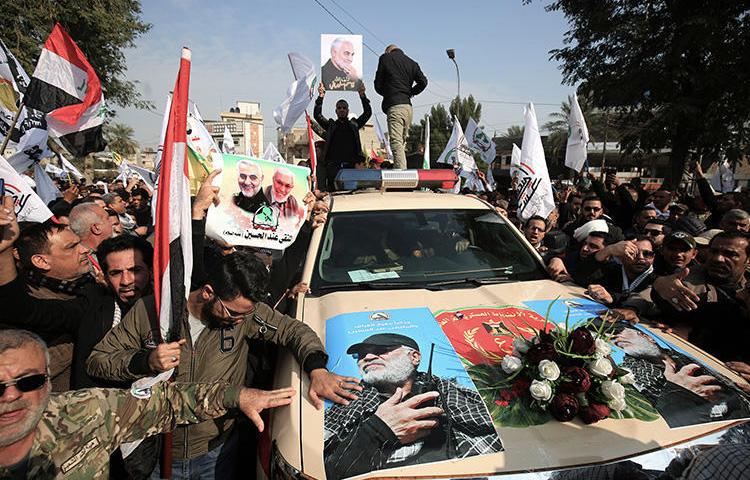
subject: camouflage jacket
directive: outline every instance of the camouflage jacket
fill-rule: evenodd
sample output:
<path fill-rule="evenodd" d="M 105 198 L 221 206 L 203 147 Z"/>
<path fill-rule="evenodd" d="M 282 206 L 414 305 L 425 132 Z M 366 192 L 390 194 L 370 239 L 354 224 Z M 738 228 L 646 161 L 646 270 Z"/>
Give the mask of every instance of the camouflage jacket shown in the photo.
<path fill-rule="evenodd" d="M 51 395 L 49 403 L 37 427 L 33 444 L 28 459 L 26 479 L 82 479 L 107 478 L 109 471 L 109 455 L 122 443 L 173 430 L 177 424 L 195 423 L 224 415 L 228 409 L 238 406 L 240 388 L 221 383 L 199 384 L 191 383 L 160 383 L 149 390 L 134 393 L 130 390 L 108 389 L 86 389 Z M 7 478 L 10 473 L 7 468 L 0 466 L 0 478 Z"/>

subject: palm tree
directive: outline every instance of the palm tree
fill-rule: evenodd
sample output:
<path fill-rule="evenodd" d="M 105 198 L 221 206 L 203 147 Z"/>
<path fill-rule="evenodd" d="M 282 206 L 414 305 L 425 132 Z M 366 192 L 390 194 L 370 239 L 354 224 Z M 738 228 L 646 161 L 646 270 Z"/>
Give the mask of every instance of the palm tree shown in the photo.
<path fill-rule="evenodd" d="M 106 123 L 104 129 L 104 135 L 107 142 L 109 150 L 125 156 L 135 154 L 137 151 L 139 146 L 138 142 L 134 140 L 134 129 L 122 123 Z"/>
<path fill-rule="evenodd" d="M 610 112 L 603 110 L 594 107 L 591 101 L 585 96 L 578 97 L 578 100 L 589 132 L 590 142 L 596 142 L 600 141 L 605 142 L 617 139 L 619 135 L 612 125 L 612 116 Z M 567 144 L 568 132 L 568 119 L 570 112 L 570 99 L 561 103 L 560 111 L 550 114 L 550 120 L 541 126 L 549 132 L 547 141 L 554 156 L 560 158 L 564 157 Z"/>
<path fill-rule="evenodd" d="M 482 105 L 474 99 L 473 95 L 461 99 L 457 97 L 452 100 L 449 109 L 452 121 L 453 116 L 457 116 L 463 130 L 465 131 L 470 117 L 472 118 L 478 123 L 480 122 Z"/>

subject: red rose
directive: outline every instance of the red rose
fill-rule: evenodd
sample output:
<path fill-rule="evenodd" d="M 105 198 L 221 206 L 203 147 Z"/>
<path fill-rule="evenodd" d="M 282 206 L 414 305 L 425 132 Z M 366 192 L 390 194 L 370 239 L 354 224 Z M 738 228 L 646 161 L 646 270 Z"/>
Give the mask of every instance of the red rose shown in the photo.
<path fill-rule="evenodd" d="M 596 346 L 595 341 L 589 330 L 583 327 L 579 327 L 572 332 L 569 336 L 571 344 L 571 351 L 576 354 L 581 355 L 592 355 L 596 350 Z"/>
<path fill-rule="evenodd" d="M 523 396 L 526 395 L 531 384 L 531 381 L 525 378 L 519 377 L 514 383 L 512 387 L 512 392 L 515 397 Z"/>
<path fill-rule="evenodd" d="M 607 405 L 599 403 L 591 403 L 587 406 L 583 407 L 579 410 L 579 415 L 583 421 L 587 424 L 591 424 L 599 421 L 606 418 L 610 415 L 611 411 Z"/>
<path fill-rule="evenodd" d="M 591 379 L 589 374 L 584 368 L 573 366 L 563 368 L 561 378 L 562 376 L 562 381 L 560 388 L 562 392 L 574 394 L 583 393 L 587 392 L 591 386 Z"/>
<path fill-rule="evenodd" d="M 553 417 L 559 421 L 564 422 L 572 420 L 579 413 L 579 403 L 576 397 L 572 395 L 563 393 L 558 393 L 553 398 L 549 406 L 549 410 Z"/>
<path fill-rule="evenodd" d="M 557 353 L 553 344 L 549 343 L 540 343 L 532 346 L 528 351 L 525 356 L 528 361 L 532 363 L 537 364 L 542 360 L 553 360 L 557 357 Z"/>

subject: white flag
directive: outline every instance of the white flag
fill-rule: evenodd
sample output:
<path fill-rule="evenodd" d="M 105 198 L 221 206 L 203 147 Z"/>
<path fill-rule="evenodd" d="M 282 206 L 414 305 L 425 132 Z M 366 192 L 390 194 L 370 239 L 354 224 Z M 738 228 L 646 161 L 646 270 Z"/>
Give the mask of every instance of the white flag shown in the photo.
<path fill-rule="evenodd" d="M 62 194 L 42 166 L 38 162 L 34 166 L 34 177 L 36 184 L 36 191 L 39 196 L 46 205 L 57 198 L 62 196 Z"/>
<path fill-rule="evenodd" d="M 496 183 L 492 170 L 492 163 L 488 163 L 488 165 L 486 174 L 486 178 L 488 189 L 488 191 L 494 191 L 496 188 Z"/>
<path fill-rule="evenodd" d="M 465 134 L 469 147 L 481 154 L 483 159 L 486 163 L 490 163 L 494 161 L 496 153 L 496 146 L 493 140 L 491 140 L 484 130 L 484 127 L 477 124 L 472 117 L 470 118 L 467 124 L 467 128 Z"/>
<path fill-rule="evenodd" d="M 589 141 L 589 134 L 582 111 L 579 104 L 576 93 L 569 98 L 570 108 L 568 119 L 568 135 L 565 162 L 566 166 L 578 172 L 582 170 L 585 164 L 587 156 L 587 144 Z"/>
<path fill-rule="evenodd" d="M 286 163 L 286 162 L 275 146 L 270 141 L 261 158 L 271 161 L 281 163 Z"/>
<path fill-rule="evenodd" d="M 45 172 L 46 172 L 59 178 L 63 177 L 64 175 L 64 171 L 60 168 L 56 166 L 49 162 L 45 168 Z"/>
<path fill-rule="evenodd" d="M 168 124 L 169 114 L 171 106 L 172 98 L 171 94 L 168 94 L 167 96 L 160 135 L 160 139 L 156 154 L 155 161 L 155 168 L 156 172 L 160 172 L 160 167 L 164 146 L 164 141 Z M 155 211 L 155 207 L 156 203 L 155 198 L 152 198 L 152 207 L 153 218 L 156 218 Z"/>
<path fill-rule="evenodd" d="M 288 133 L 296 121 L 302 116 L 313 97 L 317 83 L 317 79 L 314 68 L 311 61 L 302 55 L 294 53 L 288 54 L 295 78 L 295 81 L 290 86 L 287 91 L 287 96 L 281 104 L 273 112 L 274 119 L 281 128 L 283 133 Z"/>
<path fill-rule="evenodd" d="M 424 146 L 425 150 L 424 154 L 423 169 L 430 169 L 430 118 L 427 114 L 426 119 L 424 139 Z"/>
<path fill-rule="evenodd" d="M 222 145 L 222 153 L 231 154 L 235 154 L 235 148 L 233 139 L 229 130 L 227 126 L 225 126 L 223 134 Z"/>
<path fill-rule="evenodd" d="M 15 213 L 19 222 L 43 222 L 52 217 L 52 213 L 40 197 L 33 191 L 31 187 L 11 165 L 7 161 L 4 157 L 0 156 L 0 178 L 4 179 L 5 191 L 5 195 L 10 195 L 14 198 Z"/>
<path fill-rule="evenodd" d="M 469 171 L 465 170 L 460 171 L 460 176 L 466 179 L 464 186 L 465 188 L 469 188 L 471 191 L 479 193 L 480 192 L 484 192 L 485 188 L 483 183 L 477 174 L 478 170 Z"/>
<path fill-rule="evenodd" d="M 532 216 L 537 215 L 547 218 L 555 207 L 554 197 L 547 167 L 533 103 L 529 103 L 524 112 L 525 124 L 520 163 L 520 177 L 518 187 L 518 204 L 517 217 L 524 222 Z"/>
<path fill-rule="evenodd" d="M 204 121 L 196 104 L 190 101 L 187 119 L 188 125 L 187 145 L 192 152 L 196 155 L 198 160 L 205 163 L 211 168 L 215 169 L 221 167 L 223 158 L 215 141 L 205 126 Z"/>
<path fill-rule="evenodd" d="M 457 117 L 454 117 L 454 121 L 452 133 L 444 150 L 438 158 L 437 163 L 444 163 L 456 166 L 460 164 L 462 171 L 472 171 L 476 169 L 476 165 L 469 146 L 463 132 Z"/>
<path fill-rule="evenodd" d="M 515 178 L 520 175 L 521 150 L 514 142 L 513 144 L 510 165 L 510 173 L 511 179 Z"/>
<path fill-rule="evenodd" d="M 252 147 L 252 143 L 251 143 L 250 139 L 247 139 L 247 146 L 245 154 L 247 156 L 255 158 L 255 154 Z"/>
<path fill-rule="evenodd" d="M 23 68 L 4 43 L 0 39 L 0 99 L 0 143 L 7 134 L 11 135 L 7 145 L 15 152 L 6 159 L 19 173 L 26 170 L 35 162 L 52 155 L 47 146 L 48 131 L 45 116 L 42 112 L 23 106 L 12 132 L 10 127 L 13 119 L 23 101 L 23 97 L 30 80 Z"/>
<path fill-rule="evenodd" d="M 710 183 L 715 192 L 722 193 L 735 191 L 735 178 L 734 173 L 728 161 L 724 160 L 719 162 L 716 174 L 710 179 Z"/>
<path fill-rule="evenodd" d="M 70 174 L 78 180 L 84 178 L 84 175 L 80 173 L 80 171 L 69 161 L 61 154 L 59 152 L 57 155 L 60 160 L 64 176 Z"/>

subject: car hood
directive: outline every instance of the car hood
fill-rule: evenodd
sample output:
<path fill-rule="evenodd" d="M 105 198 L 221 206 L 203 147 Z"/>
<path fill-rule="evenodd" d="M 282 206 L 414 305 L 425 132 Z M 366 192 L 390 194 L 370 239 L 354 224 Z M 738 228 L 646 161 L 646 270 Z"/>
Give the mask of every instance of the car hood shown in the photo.
<path fill-rule="evenodd" d="M 564 423 L 552 421 L 543 425 L 520 428 L 497 428 L 506 451 L 500 453 L 373 472 L 361 478 L 379 477 L 485 476 L 502 473 L 535 471 L 594 464 L 625 458 L 664 448 L 725 428 L 728 422 L 670 429 L 660 417 L 657 421 L 645 422 L 633 419 L 605 420 L 589 427 L 578 421 Z M 297 317 L 314 329 L 326 343 L 326 320 L 342 314 L 357 312 L 379 312 L 403 308 L 426 307 L 436 316 L 445 311 L 480 310 L 484 307 L 506 307 L 526 312 L 535 301 L 574 301 L 585 298 L 582 288 L 546 280 L 541 280 L 434 291 L 415 289 L 345 291 L 302 297 L 298 304 Z M 297 439 L 274 435 L 285 458 L 302 456 L 306 474 L 316 478 L 325 478 L 323 458 L 323 411 L 316 410 L 306 398 L 306 386 L 303 382 L 298 408 L 302 437 L 301 445 L 296 443 Z M 679 338 L 665 334 L 670 342 L 713 365 L 715 361 Z M 732 376 L 726 369 L 716 366 L 721 372 Z M 552 319 L 559 322 L 565 318 Z"/>

